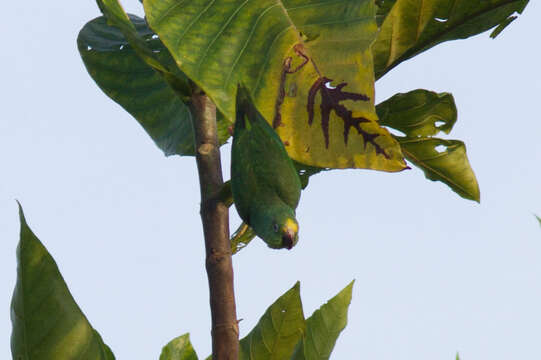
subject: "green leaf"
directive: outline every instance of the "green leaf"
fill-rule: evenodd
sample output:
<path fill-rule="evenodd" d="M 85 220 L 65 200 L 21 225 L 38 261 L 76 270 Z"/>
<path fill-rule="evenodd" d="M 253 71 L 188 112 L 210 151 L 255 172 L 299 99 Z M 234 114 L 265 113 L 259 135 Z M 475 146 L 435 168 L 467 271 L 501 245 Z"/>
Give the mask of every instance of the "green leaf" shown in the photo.
<path fill-rule="evenodd" d="M 474 173 L 468 160 L 464 143 L 458 140 L 447 140 L 436 138 L 411 138 L 397 137 L 405 157 L 415 165 L 424 171 L 426 178 L 435 181 L 440 181 L 446 184 L 459 195 L 464 198 L 480 202 L 480 193 L 479 186 Z"/>
<path fill-rule="evenodd" d="M 43 360 L 78 360 L 89 359 L 114 360 L 114 356 L 109 348 L 103 341 L 101 337 L 92 327 L 74 300 L 54 260 L 40 241 L 27 225 L 22 209 L 19 204 L 19 213 L 21 225 L 20 241 L 17 250 L 17 280 L 11 304 L 11 317 L 13 328 L 11 339 L 11 347 L 13 359 L 22 360 L 38 359 Z"/>
<path fill-rule="evenodd" d="M 456 360 L 460 360 L 459 353 L 457 352 L 456 356 Z"/>
<path fill-rule="evenodd" d="M 106 18 L 109 25 L 116 27 L 124 36 L 143 61 L 160 72 L 174 75 L 170 72 L 175 72 L 174 68 L 172 70 L 161 62 L 159 58 L 154 54 L 153 50 L 148 47 L 144 39 L 140 35 L 131 20 L 129 15 L 125 13 L 125 12 L 118 0 L 97 0 L 97 3 L 100 9 Z"/>
<path fill-rule="evenodd" d="M 498 26 L 493 35 L 497 35 L 506 26 L 512 21 L 515 13 L 522 13 L 529 0 L 397 0 L 385 19 L 373 48 L 376 79 L 381 77 L 400 63 L 438 44 L 449 40 L 464 39 Z"/>
<path fill-rule="evenodd" d="M 224 1 L 144 0 L 144 7 L 150 27 L 156 31 L 182 70 L 209 95 L 226 117 L 232 120 L 235 114 L 235 92 L 238 83 L 243 83 L 250 92 L 258 109 L 266 120 L 271 123 L 283 141 L 290 156 L 295 160 L 311 166 L 338 168 L 367 168 L 388 171 L 399 171 L 406 167 L 398 144 L 387 131 L 378 125 L 374 105 L 374 82 L 371 46 L 377 34 L 374 0 L 310 0 L 294 1 L 270 0 L 248 1 L 244 0 Z"/>
<path fill-rule="evenodd" d="M 193 348 L 189 338 L 189 334 L 185 334 L 170 341 L 162 350 L 159 360 L 197 360 L 198 358 L 196 353 Z"/>
<path fill-rule="evenodd" d="M 388 126 L 400 131 L 409 137 L 415 137 L 419 136 L 424 137 L 436 135 L 441 131 L 447 134 L 451 131 L 457 119 L 457 111 L 453 96 L 448 93 L 437 93 L 421 89 L 405 93 L 401 93 L 397 94 L 377 105 L 376 109 L 379 118 L 382 125 Z"/>
<path fill-rule="evenodd" d="M 194 151 L 191 115 L 189 108 L 181 99 L 158 72 L 141 60 L 118 28 L 107 25 L 105 17 L 99 17 L 86 24 L 80 32 L 77 41 L 80 54 L 89 73 L 96 83 L 109 97 L 120 105 L 134 117 L 151 137 L 160 149 L 167 155 L 193 155 Z M 175 66 L 173 60 L 161 42 L 150 30 L 143 19 L 132 15 L 130 18 L 139 35 L 162 62 Z"/>
<path fill-rule="evenodd" d="M 302 339 L 296 346 L 294 356 L 290 359 L 297 360 L 324 360 L 329 358 L 339 335 L 345 327 L 347 323 L 347 315 L 348 309 L 352 296 L 353 280 L 349 285 L 320 308 L 313 313 L 311 317 L 306 320 L 306 329 Z"/>
<path fill-rule="evenodd" d="M 376 5 L 378 8 L 376 16 L 376 19 L 378 27 L 380 27 L 397 0 L 376 0 Z"/>
<path fill-rule="evenodd" d="M 239 360 L 268 360 L 272 359 L 276 360 L 287 359 L 292 355 L 295 346 L 301 337 L 305 327 L 305 323 L 300 295 L 300 284 L 297 282 L 292 289 L 287 292 L 275 301 L 266 311 L 252 331 L 244 338 L 240 342 Z"/>
<path fill-rule="evenodd" d="M 406 93 L 397 94 L 378 105 L 377 112 L 382 125 L 388 126 L 400 131 L 406 135 L 405 137 L 395 136 L 402 148 L 403 153 L 407 160 L 423 170 L 427 178 L 436 181 L 442 181 L 462 197 L 480 202 L 479 186 L 467 158 L 465 145 L 461 142 L 456 140 L 444 140 L 430 137 L 440 132 L 449 133 L 457 120 L 457 109 L 452 95 L 448 93 L 437 93 L 419 89 Z M 442 151 L 437 151 L 441 148 L 446 148 Z"/>

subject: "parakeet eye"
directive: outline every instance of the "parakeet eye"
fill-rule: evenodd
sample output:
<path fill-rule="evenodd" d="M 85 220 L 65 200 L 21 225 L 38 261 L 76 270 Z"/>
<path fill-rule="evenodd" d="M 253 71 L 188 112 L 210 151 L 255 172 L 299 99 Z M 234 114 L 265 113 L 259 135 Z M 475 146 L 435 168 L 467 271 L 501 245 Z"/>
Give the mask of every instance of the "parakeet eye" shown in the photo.
<path fill-rule="evenodd" d="M 276 223 L 274 223 L 273 228 L 274 232 L 278 232 L 279 229 L 279 225 Z"/>

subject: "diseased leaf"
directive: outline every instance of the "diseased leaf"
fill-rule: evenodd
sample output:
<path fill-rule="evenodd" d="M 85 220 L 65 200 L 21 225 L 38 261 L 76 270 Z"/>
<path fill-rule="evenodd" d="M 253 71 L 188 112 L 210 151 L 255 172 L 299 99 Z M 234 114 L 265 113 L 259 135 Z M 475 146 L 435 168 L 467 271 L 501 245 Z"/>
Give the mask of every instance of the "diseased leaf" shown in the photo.
<path fill-rule="evenodd" d="M 386 130 L 378 125 L 374 107 L 374 80 L 371 47 L 377 32 L 374 0 L 303 0 L 295 1 L 273 0 L 248 1 L 166 0 L 144 0 L 144 6 L 149 24 L 160 36 L 181 69 L 209 95 L 228 119 L 234 119 L 235 92 L 238 83 L 244 83 L 249 90 L 257 107 L 267 121 L 273 125 L 283 141 L 289 154 L 294 160 L 311 166 L 335 168 L 367 168 L 388 171 L 398 171 L 405 168 L 399 145 Z"/>
<path fill-rule="evenodd" d="M 399 141 L 406 159 L 424 171 L 427 178 L 436 181 L 442 181 L 462 197 L 480 202 L 479 186 L 467 158 L 465 145 L 457 140 L 444 140 L 430 137 L 440 132 L 449 133 L 457 120 L 457 112 L 455 103 L 451 93 L 437 93 L 419 89 L 406 93 L 397 94 L 377 105 L 377 111 L 381 124 L 391 127 L 404 133 L 405 137 L 398 136 L 394 137 Z"/>
<path fill-rule="evenodd" d="M 101 337 L 92 327 L 74 300 L 54 260 L 43 245 L 27 225 L 22 209 L 19 204 L 19 213 L 21 225 L 20 241 L 17 250 L 17 280 L 11 304 L 11 317 L 13 328 L 11 339 L 11 348 L 13 359 L 28 360 L 36 359 L 45 360 L 91 360 L 114 360 L 113 354 Z"/>
<path fill-rule="evenodd" d="M 306 328 L 303 337 L 297 345 L 294 354 L 291 359 L 294 360 L 325 360 L 329 358 L 339 335 L 346 325 L 348 308 L 350 304 L 352 295 L 353 280 L 348 286 L 325 304 L 313 313 L 311 317 L 306 320 Z"/>
<path fill-rule="evenodd" d="M 190 341 L 189 334 L 185 334 L 170 341 L 162 350 L 159 360 L 197 360 L 198 358 L 196 353 Z"/>
<path fill-rule="evenodd" d="M 252 331 L 244 338 L 240 342 L 239 360 L 280 360 L 290 358 L 295 346 L 300 339 L 304 331 L 305 323 L 300 295 L 300 284 L 297 282 L 295 286 L 275 301 L 266 311 Z"/>
<path fill-rule="evenodd" d="M 159 73 L 142 61 L 118 29 L 107 25 L 105 17 L 99 17 L 86 24 L 81 31 L 77 41 L 80 54 L 90 75 L 104 92 L 133 116 L 151 137 L 159 148 L 167 155 L 194 155 L 192 120 L 190 110 Z M 130 18 L 141 37 L 145 39 L 147 46 L 155 51 L 164 63 L 175 65 L 167 51 L 160 41 L 150 30 L 143 19 L 132 15 Z"/>
<path fill-rule="evenodd" d="M 424 171 L 426 178 L 435 181 L 441 181 L 448 185 L 451 189 L 464 198 L 480 202 L 480 190 L 474 173 L 468 160 L 464 143 L 458 140 L 447 140 L 435 138 L 406 138 L 398 137 L 403 152 L 408 160 Z"/>
<path fill-rule="evenodd" d="M 512 21 L 515 13 L 522 13 L 529 0 L 397 0 L 385 19 L 373 48 L 376 79 L 378 79 L 400 63 L 440 43 L 451 40 L 467 38 L 498 26 L 492 36 L 496 35 Z"/>

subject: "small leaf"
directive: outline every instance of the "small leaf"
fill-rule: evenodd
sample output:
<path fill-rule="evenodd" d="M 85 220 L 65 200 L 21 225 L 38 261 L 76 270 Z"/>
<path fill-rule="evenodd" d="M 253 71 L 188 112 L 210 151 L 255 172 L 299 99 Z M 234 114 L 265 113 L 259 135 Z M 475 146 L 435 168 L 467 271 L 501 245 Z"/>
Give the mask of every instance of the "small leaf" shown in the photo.
<path fill-rule="evenodd" d="M 194 350 L 189 338 L 189 334 L 185 334 L 170 341 L 162 350 L 159 360 L 197 360 L 198 358 L 196 353 Z"/>
<path fill-rule="evenodd" d="M 300 284 L 297 282 L 295 286 L 275 301 L 266 311 L 252 331 L 244 338 L 240 342 L 240 350 L 239 359 L 244 360 L 262 360 L 271 359 L 275 360 L 288 359 L 291 355 L 295 346 L 301 337 L 305 327 L 305 323 L 300 295 Z"/>
<path fill-rule="evenodd" d="M 457 111 L 453 96 L 448 93 L 437 93 L 421 89 L 405 93 L 401 93 L 397 94 L 377 105 L 376 110 L 380 120 L 380 124 L 391 127 L 402 132 L 409 137 L 426 137 L 435 135 L 441 131 L 447 134 L 450 132 L 457 120 Z"/>
<path fill-rule="evenodd" d="M 452 129 L 457 119 L 457 109 L 452 95 L 448 93 L 437 93 L 419 89 L 403 94 L 397 94 L 376 106 L 377 111 L 381 124 L 391 127 L 404 133 L 405 137 L 396 136 L 405 158 L 423 170 L 427 178 L 444 182 L 462 197 L 476 201 L 480 200 L 479 186 L 467 158 L 465 145 L 461 142 L 456 140 L 444 140 L 430 137 L 440 132 L 449 133 Z"/>
<path fill-rule="evenodd" d="M 19 213 L 21 225 L 20 241 L 17 250 L 17 280 L 11 304 L 11 317 L 13 328 L 11 339 L 11 347 L 13 359 L 68 360 L 91 359 L 114 360 L 114 356 L 99 334 L 92 327 L 74 300 L 54 260 L 43 245 L 27 225 L 22 209 L 19 204 Z"/>
<path fill-rule="evenodd" d="M 349 285 L 320 308 L 313 313 L 311 317 L 306 320 L 306 329 L 302 339 L 297 345 L 292 360 L 325 360 L 329 358 L 339 335 L 345 327 L 347 323 L 347 314 L 352 295 L 353 280 Z"/>
<path fill-rule="evenodd" d="M 442 181 L 463 198 L 480 202 L 480 194 L 479 187 L 474 173 L 467 158 L 466 148 L 463 142 L 456 140 L 447 140 L 435 138 L 409 138 L 397 137 L 405 157 L 415 165 L 424 171 L 426 178 L 435 181 Z"/>
<path fill-rule="evenodd" d="M 498 26 L 493 35 L 496 35 L 512 21 L 515 13 L 522 13 L 529 0 L 486 0 L 482 1 L 460 0 L 397 0 L 384 20 L 373 48 L 376 79 L 380 78 L 393 68 L 402 62 L 442 42 L 458 39 L 463 39 L 479 34 L 492 28 Z"/>

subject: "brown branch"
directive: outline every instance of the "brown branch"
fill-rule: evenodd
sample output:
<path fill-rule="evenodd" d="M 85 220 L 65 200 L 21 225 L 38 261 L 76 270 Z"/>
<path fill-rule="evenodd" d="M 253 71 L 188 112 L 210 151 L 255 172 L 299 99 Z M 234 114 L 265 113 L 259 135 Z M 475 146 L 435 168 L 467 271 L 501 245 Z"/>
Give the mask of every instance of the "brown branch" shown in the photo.
<path fill-rule="evenodd" d="M 201 215 L 205 239 L 206 257 L 206 268 L 208 277 L 212 325 L 212 360 L 238 360 L 239 336 L 234 293 L 234 281 L 229 233 L 228 207 L 221 198 L 220 193 L 223 185 L 223 181 L 216 122 L 216 106 L 202 91 L 198 90 L 192 95 L 191 104 L 195 136 L 196 158 L 199 173 L 201 196 Z"/>

